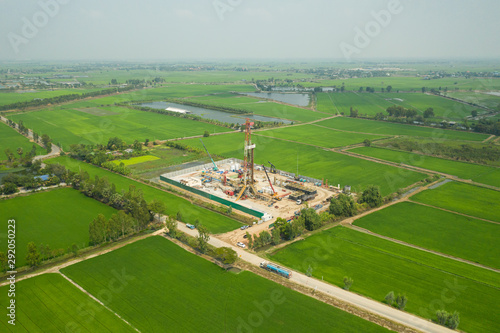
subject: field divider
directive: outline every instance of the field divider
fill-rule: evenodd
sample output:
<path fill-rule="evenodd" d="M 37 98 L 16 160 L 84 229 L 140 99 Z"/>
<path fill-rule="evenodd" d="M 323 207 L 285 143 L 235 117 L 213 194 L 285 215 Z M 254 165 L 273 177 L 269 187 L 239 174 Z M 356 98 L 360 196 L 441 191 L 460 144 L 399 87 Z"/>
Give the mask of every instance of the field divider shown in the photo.
<path fill-rule="evenodd" d="M 118 249 L 127 245 L 146 238 L 160 234 L 163 232 L 163 228 L 152 233 L 149 233 L 129 236 L 124 239 L 110 244 L 104 248 L 100 249 L 93 249 L 87 254 L 81 257 L 78 257 L 67 260 L 62 261 L 44 268 L 43 266 L 37 271 L 17 277 L 15 281 L 20 281 L 44 274 L 51 273 L 59 273 L 60 268 L 61 269 L 78 263 Z M 0 287 L 7 285 L 11 282 L 7 280 L 0 282 Z"/>
<path fill-rule="evenodd" d="M 342 154 L 367 160 L 378 163 L 383 164 L 394 166 L 400 168 L 418 172 L 422 173 L 433 174 L 437 174 L 455 181 L 461 182 L 474 185 L 481 187 L 488 188 L 493 190 L 500 191 L 500 188 L 492 185 L 481 183 L 474 181 L 460 178 L 454 175 L 448 174 L 438 171 L 432 170 L 410 165 L 409 164 L 399 163 L 381 159 L 376 157 L 368 156 L 348 151 L 349 149 L 353 149 L 357 147 L 348 147 L 344 149 L 332 148 L 331 150 Z M 423 156 L 437 158 L 437 157 L 420 154 Z M 485 175 L 483 174 L 477 176 Z"/>
<path fill-rule="evenodd" d="M 139 330 L 126 320 L 118 314 L 112 310 L 102 302 L 79 285 L 64 274 L 59 271 L 58 273 L 73 285 L 102 306 L 112 313 L 128 325 L 137 332 L 141 333 L 141 331 Z"/>
<path fill-rule="evenodd" d="M 500 225 L 500 222 L 494 221 L 470 215 L 446 209 L 441 207 L 435 206 L 428 204 L 423 203 L 409 199 L 407 200 L 413 203 L 437 209 L 448 212 L 452 213 L 466 217 L 484 221 L 489 223 L 498 224 Z"/>
<path fill-rule="evenodd" d="M 409 243 L 396 239 L 386 236 L 381 235 L 373 232 L 367 229 L 351 224 L 347 224 L 343 225 L 354 230 L 376 237 L 392 242 L 405 246 L 419 250 L 439 256 L 457 261 L 475 266 L 481 268 L 492 271 L 496 273 L 500 273 L 500 270 L 474 262 L 464 259 L 447 254 L 432 250 Z M 475 280 L 443 270 L 439 269 L 435 267 L 411 260 L 412 262 L 432 268 L 450 274 L 462 277 L 462 278 L 466 279 L 492 287 L 500 290 L 500 288 Z M 363 246 L 363 245 L 356 243 L 358 245 Z M 387 252 L 383 253 L 391 254 Z"/>
<path fill-rule="evenodd" d="M 306 143 L 297 141 L 275 137 L 265 135 L 254 133 L 252 134 L 254 135 L 269 138 L 283 141 L 300 144 L 303 145 L 311 146 L 317 148 L 329 150 L 330 148 Z"/>
<path fill-rule="evenodd" d="M 334 131 L 350 133 L 368 135 L 377 136 L 381 136 L 385 137 L 382 139 L 393 138 L 397 135 L 383 134 L 367 133 L 363 132 L 351 131 L 338 129 L 321 125 L 317 124 L 314 124 L 314 126 L 316 126 L 320 127 Z M 320 121 L 325 120 L 327 119 L 323 119 Z M 335 116 L 338 117 L 340 116 Z M 330 117 L 333 118 L 335 117 Z M 329 119 L 331 118 L 326 118 Z"/>

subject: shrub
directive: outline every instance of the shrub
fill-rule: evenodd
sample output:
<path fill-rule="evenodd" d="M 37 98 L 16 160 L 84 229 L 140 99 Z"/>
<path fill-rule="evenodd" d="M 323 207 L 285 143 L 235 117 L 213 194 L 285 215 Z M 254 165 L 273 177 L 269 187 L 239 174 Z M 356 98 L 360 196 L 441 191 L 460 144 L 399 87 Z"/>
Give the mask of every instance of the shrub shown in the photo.
<path fill-rule="evenodd" d="M 349 290 L 353 283 L 353 279 L 349 277 L 345 276 L 343 280 L 344 284 L 344 288 L 345 290 Z"/>

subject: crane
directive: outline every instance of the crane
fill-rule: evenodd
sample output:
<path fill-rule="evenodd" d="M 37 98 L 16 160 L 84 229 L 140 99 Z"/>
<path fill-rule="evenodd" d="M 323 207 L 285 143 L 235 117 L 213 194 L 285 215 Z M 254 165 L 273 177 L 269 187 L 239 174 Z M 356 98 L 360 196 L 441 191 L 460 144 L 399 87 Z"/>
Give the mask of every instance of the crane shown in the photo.
<path fill-rule="evenodd" d="M 265 166 L 263 165 L 262 165 L 271 188 L 273 192 L 272 198 L 273 197 L 278 199 L 276 200 L 281 200 L 281 198 L 279 197 L 277 192 L 275 191 L 271 181 L 269 177 Z"/>
<path fill-rule="evenodd" d="M 211 160 L 214 166 L 213 170 L 215 171 L 219 170 L 218 169 L 215 163 L 207 149 L 203 142 L 201 138 L 200 139 L 200 140 L 207 153 Z"/>
<path fill-rule="evenodd" d="M 277 170 L 275 166 L 274 167 L 274 163 L 273 165 L 270 161 L 267 162 L 271 165 L 271 169 L 270 171 L 275 174 L 277 171 L 275 170 Z"/>

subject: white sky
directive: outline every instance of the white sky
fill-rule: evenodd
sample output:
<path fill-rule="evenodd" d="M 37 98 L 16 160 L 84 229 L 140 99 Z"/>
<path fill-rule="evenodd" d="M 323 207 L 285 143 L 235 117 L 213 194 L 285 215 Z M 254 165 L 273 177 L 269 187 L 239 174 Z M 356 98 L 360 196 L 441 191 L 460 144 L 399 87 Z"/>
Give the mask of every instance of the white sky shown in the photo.
<path fill-rule="evenodd" d="M 356 27 L 363 31 L 367 26 L 375 29 L 367 45 L 358 44 L 357 50 L 350 58 L 500 58 L 500 0 L 469 1 L 465 0 L 400 0 L 400 13 L 391 14 L 390 22 L 376 31 L 377 24 L 371 13 L 389 9 L 389 3 L 398 0 L 343 0 L 186 0 L 180 1 L 156 0 L 0 0 L 0 60 L 125 60 L 268 59 L 324 59 L 339 60 L 346 59 L 340 45 L 355 45 Z M 40 3 L 56 3 L 59 7 L 52 16 L 45 14 Z M 223 4 L 227 11 L 217 10 L 214 4 Z M 38 22 L 37 32 L 28 27 Z"/>

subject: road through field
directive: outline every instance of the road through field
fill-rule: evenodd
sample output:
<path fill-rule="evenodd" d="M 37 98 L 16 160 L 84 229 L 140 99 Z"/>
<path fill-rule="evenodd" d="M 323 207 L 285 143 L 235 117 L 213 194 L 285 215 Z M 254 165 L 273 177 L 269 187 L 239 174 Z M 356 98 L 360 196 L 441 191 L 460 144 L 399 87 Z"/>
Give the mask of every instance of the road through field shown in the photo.
<path fill-rule="evenodd" d="M 317 291 L 321 292 L 369 312 L 415 329 L 425 332 L 438 333 L 453 332 L 452 330 L 406 312 L 398 310 L 384 304 L 345 290 L 340 288 L 315 279 L 294 271 L 290 280 L 309 288 L 313 288 Z M 259 266 L 264 259 L 241 248 L 232 245 L 212 236 L 209 241 L 210 244 L 217 247 L 229 247 L 235 250 L 241 259 L 253 265 Z M 198 235 L 198 231 L 189 229 L 183 224 L 179 222 L 179 229 L 183 232 L 195 237 Z"/>

